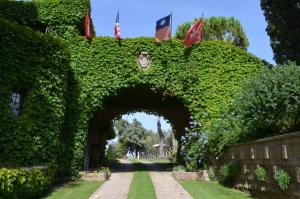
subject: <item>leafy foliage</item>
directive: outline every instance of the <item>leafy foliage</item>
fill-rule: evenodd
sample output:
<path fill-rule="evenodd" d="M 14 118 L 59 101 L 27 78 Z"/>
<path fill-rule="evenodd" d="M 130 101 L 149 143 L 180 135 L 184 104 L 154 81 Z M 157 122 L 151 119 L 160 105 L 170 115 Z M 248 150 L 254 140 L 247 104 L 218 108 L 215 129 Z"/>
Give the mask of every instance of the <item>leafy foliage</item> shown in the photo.
<path fill-rule="evenodd" d="M 124 144 L 127 150 L 133 154 L 137 155 L 137 153 L 142 151 L 145 147 L 146 141 L 146 132 L 147 130 L 143 127 L 141 123 L 134 119 L 132 123 L 130 124 L 125 120 L 120 119 L 122 120 L 117 121 L 116 127 L 117 127 L 119 134 L 120 138 L 120 142 Z"/>
<path fill-rule="evenodd" d="M 300 20 L 299 22 L 300 14 L 300 2 L 297 0 L 282 1 L 280 0 L 261 0 L 261 6 L 264 11 L 264 14 L 268 23 L 267 31 L 271 39 L 271 45 L 275 55 L 275 59 L 277 63 L 282 64 L 288 61 L 295 61 L 300 66 L 300 40 L 299 36 L 300 32 Z"/>
<path fill-rule="evenodd" d="M 55 39 L 51 36 L 37 33 L 29 28 L 23 27 L 6 20 L 0 19 L 0 80 L 1 84 L 0 93 L 0 105 L 1 109 L 0 114 L 0 163 L 6 165 L 29 166 L 39 164 L 58 164 L 60 155 L 66 152 L 61 132 L 65 115 L 65 93 L 67 89 L 67 78 L 69 67 L 69 52 L 59 39 Z M 15 117 L 11 111 L 9 105 L 11 94 L 14 90 L 22 91 L 22 107 L 21 116 Z M 59 168 L 64 169 L 65 165 Z"/>
<path fill-rule="evenodd" d="M 112 38 L 102 37 L 89 41 L 82 38 L 84 17 L 90 1 L 74 0 L 40 0 L 29 2 L 18 2 L 1 0 L 0 7 L 0 79 L 1 83 L 0 94 L 0 160 L 1 164 L 32 165 L 42 163 L 57 165 L 57 176 L 75 175 L 78 170 L 83 167 L 87 136 L 91 119 L 96 112 L 105 108 L 110 100 L 121 92 L 127 89 L 140 87 L 149 89 L 142 90 L 139 94 L 148 97 L 150 89 L 163 99 L 170 97 L 179 99 L 182 104 L 204 128 L 210 128 L 214 119 L 225 109 L 229 107 L 233 99 L 241 89 L 242 82 L 250 75 L 254 75 L 265 68 L 266 64 L 252 55 L 228 43 L 220 41 L 208 41 L 186 50 L 181 41 L 174 39 L 172 43 L 164 42 L 158 45 L 153 38 L 145 38 L 125 39 L 118 43 Z M 21 116 L 17 118 L 13 117 L 9 108 L 10 92 L 21 85 L 26 94 Z M 147 51 L 151 56 L 151 67 L 144 71 L 137 66 L 136 57 L 143 51 Z M 105 140 L 112 136 L 113 131 L 106 125 L 100 129 L 103 146 L 100 150 L 104 153 Z M 50 34 L 37 33 L 31 29 L 43 31 L 47 27 L 51 29 Z M 160 102 L 148 107 L 148 111 L 155 112 Z M 137 105 L 126 111 L 136 111 L 144 108 Z M 124 95 L 119 102 L 126 102 L 128 96 Z M 168 115 L 169 121 L 174 121 L 175 115 Z"/>
<path fill-rule="evenodd" d="M 255 171 L 255 175 L 257 179 L 261 182 L 266 182 L 267 178 L 267 171 L 262 167 L 258 167 Z"/>
<path fill-rule="evenodd" d="M 246 50 L 248 48 L 249 44 L 248 39 L 245 32 L 244 31 L 242 26 L 238 20 L 232 17 L 228 18 L 222 17 L 211 17 L 207 19 L 204 19 L 203 34 L 203 40 L 205 41 L 212 40 L 216 40 L 227 41 L 233 44 L 238 47 Z M 183 40 L 185 37 L 185 35 L 188 30 L 191 26 L 195 22 L 200 19 L 195 18 L 194 21 L 188 21 L 178 26 L 175 34 L 175 38 Z"/>
<path fill-rule="evenodd" d="M 274 178 L 277 182 L 281 190 L 283 190 L 283 191 L 288 189 L 291 179 L 291 178 L 287 172 L 281 169 L 275 172 L 277 173 L 274 174 Z"/>
<path fill-rule="evenodd" d="M 199 169 L 203 168 L 206 162 L 207 147 L 207 136 L 201 132 L 197 131 L 199 128 L 198 124 L 194 121 L 192 119 L 189 130 L 188 128 L 184 137 L 182 137 L 182 146 L 180 151 L 184 161 L 184 166 L 186 167 L 187 171 L 196 171 Z"/>
<path fill-rule="evenodd" d="M 235 180 L 240 174 L 241 169 L 239 165 L 234 163 L 228 163 L 230 164 L 225 164 L 220 168 L 219 173 L 218 179 L 220 183 L 225 184 L 223 185 L 231 186 L 233 185 Z"/>
<path fill-rule="evenodd" d="M 47 173 L 47 170 L 34 168 L 32 169 L 18 169 L 0 168 L 0 198 L 10 199 L 21 198 L 35 198 L 39 196 L 47 190 L 49 185 L 53 182 L 53 177 Z"/>
<path fill-rule="evenodd" d="M 252 140 L 277 135 L 293 132 L 300 130 L 300 72 L 299 67 L 292 64 L 276 67 L 264 71 L 260 74 L 249 79 L 246 83 L 243 90 L 240 95 L 233 104 L 231 109 L 228 109 L 219 119 L 214 121 L 213 127 L 209 130 L 209 150 L 215 154 L 221 154 L 228 145 L 243 141 Z"/>

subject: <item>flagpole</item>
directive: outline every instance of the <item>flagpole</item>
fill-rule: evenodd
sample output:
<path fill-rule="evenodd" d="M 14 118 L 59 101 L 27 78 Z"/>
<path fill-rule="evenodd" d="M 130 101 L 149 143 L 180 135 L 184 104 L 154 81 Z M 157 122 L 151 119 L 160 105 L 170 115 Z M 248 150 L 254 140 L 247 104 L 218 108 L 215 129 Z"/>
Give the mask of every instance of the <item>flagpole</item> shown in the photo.
<path fill-rule="evenodd" d="M 170 30 L 171 28 L 170 33 L 170 44 L 172 44 L 172 25 L 173 21 L 172 17 L 173 19 L 172 12 L 171 10 L 171 26 Z"/>

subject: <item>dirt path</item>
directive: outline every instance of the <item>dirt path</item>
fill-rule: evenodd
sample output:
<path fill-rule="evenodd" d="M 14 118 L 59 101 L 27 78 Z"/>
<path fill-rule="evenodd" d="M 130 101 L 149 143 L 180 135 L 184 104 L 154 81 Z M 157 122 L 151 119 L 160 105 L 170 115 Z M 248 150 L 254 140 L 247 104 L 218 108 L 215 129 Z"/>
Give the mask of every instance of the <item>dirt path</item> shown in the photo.
<path fill-rule="evenodd" d="M 129 191 L 130 186 L 133 176 L 132 167 L 132 163 L 127 160 L 124 159 L 120 160 L 122 167 L 120 171 L 112 173 L 112 174 L 109 180 L 104 183 L 89 199 L 126 199 Z"/>
<path fill-rule="evenodd" d="M 157 199 L 193 199 L 193 198 L 172 176 L 171 172 L 167 172 L 161 171 L 160 170 L 155 164 L 145 161 L 140 161 L 143 163 L 150 169 L 150 174 L 154 188 L 156 193 Z"/>

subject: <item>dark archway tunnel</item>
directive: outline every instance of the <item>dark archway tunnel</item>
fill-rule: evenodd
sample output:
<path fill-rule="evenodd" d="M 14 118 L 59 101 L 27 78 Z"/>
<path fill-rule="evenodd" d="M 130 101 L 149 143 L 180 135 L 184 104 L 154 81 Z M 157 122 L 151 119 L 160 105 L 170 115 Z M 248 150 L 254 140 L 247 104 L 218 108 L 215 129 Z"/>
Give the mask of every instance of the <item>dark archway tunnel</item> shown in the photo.
<path fill-rule="evenodd" d="M 153 91 L 149 86 L 138 86 L 129 88 L 121 89 L 115 96 L 105 100 L 104 108 L 95 112 L 93 117 L 90 122 L 88 135 L 87 139 L 86 162 L 85 168 L 95 168 L 99 166 L 104 157 L 104 153 L 106 141 L 113 138 L 114 136 L 112 125 L 113 119 L 117 118 L 124 114 L 132 112 L 141 111 L 152 113 L 162 116 L 168 119 L 175 133 L 177 139 L 183 134 L 185 129 L 189 124 L 190 114 L 188 110 L 184 105 L 181 100 L 176 97 L 160 92 Z"/>

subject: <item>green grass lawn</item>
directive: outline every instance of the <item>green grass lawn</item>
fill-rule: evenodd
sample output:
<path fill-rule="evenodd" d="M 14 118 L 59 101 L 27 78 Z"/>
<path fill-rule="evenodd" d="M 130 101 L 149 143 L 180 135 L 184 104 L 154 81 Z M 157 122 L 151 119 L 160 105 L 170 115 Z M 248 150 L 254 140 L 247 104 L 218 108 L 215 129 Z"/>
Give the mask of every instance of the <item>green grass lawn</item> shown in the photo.
<path fill-rule="evenodd" d="M 133 162 L 134 175 L 133 178 L 128 195 L 128 199 L 156 199 L 155 191 L 150 177 L 146 167 L 138 161 L 136 160 L 131 160 L 131 162 Z"/>
<path fill-rule="evenodd" d="M 53 190 L 48 193 L 47 196 L 43 197 L 43 199 L 87 199 L 104 183 L 102 182 L 97 182 L 85 181 L 83 182 L 74 182 L 65 184 L 53 189 Z"/>
<path fill-rule="evenodd" d="M 224 187 L 216 182 L 211 182 L 191 181 L 181 181 L 182 186 L 196 199 L 248 199 L 252 197 L 248 194 L 237 190 Z"/>

